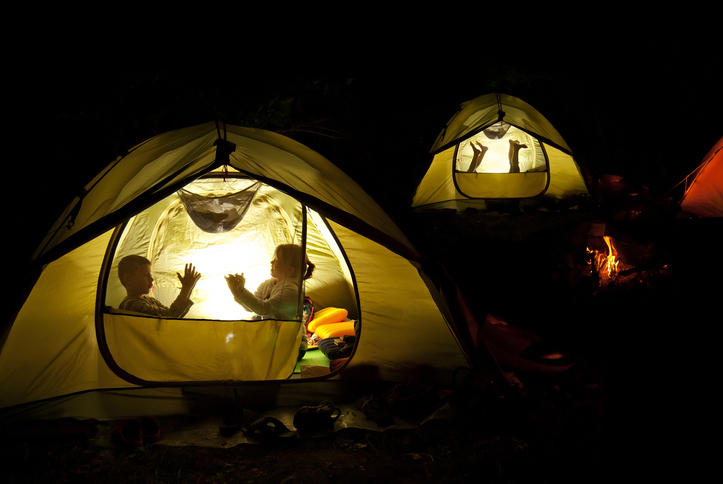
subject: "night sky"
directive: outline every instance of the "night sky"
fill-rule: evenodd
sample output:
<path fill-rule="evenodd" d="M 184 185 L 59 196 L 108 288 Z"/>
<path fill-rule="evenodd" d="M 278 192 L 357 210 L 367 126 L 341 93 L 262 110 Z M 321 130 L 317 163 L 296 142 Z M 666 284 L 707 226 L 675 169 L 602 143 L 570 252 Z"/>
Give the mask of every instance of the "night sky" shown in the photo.
<path fill-rule="evenodd" d="M 117 155 L 158 133 L 222 118 L 231 124 L 258 126 L 280 131 L 318 151 L 349 174 L 395 217 L 405 216 L 416 186 L 430 162 L 429 149 L 459 104 L 485 93 L 502 92 L 519 97 L 536 108 L 555 126 L 581 162 L 586 163 L 594 175 L 615 174 L 649 187 L 653 196 L 662 197 L 695 168 L 705 154 L 723 134 L 721 82 L 723 59 L 720 38 L 705 35 L 680 41 L 648 39 L 631 46 L 595 43 L 584 58 L 572 54 L 574 44 L 546 61 L 508 56 L 461 64 L 452 69 L 430 61 L 411 70 L 395 69 L 345 78 L 291 75 L 282 70 L 256 69 L 266 74 L 257 76 L 250 68 L 153 69 L 135 70 L 131 66 L 108 69 L 69 66 L 52 72 L 26 69 L 14 81 L 10 96 L 20 122 L 11 128 L 15 156 L 5 164 L 10 167 L 10 203 L 21 220 L 13 219 L 9 246 L 13 253 L 11 270 L 22 273 L 32 252 L 75 193 Z"/>

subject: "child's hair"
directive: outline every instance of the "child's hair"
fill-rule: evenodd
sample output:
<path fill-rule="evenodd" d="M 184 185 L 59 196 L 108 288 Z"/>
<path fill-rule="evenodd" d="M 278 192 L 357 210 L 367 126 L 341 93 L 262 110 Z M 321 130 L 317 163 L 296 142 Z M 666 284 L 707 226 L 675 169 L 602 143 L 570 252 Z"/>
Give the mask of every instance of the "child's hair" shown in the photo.
<path fill-rule="evenodd" d="M 276 254 L 286 263 L 295 268 L 296 272 L 299 273 L 299 265 L 301 261 L 305 259 L 305 270 L 303 274 L 303 280 L 309 279 L 312 275 L 315 267 L 315 265 L 304 256 L 302 260 L 301 247 L 299 245 L 293 244 L 282 244 L 276 247 Z"/>
<path fill-rule="evenodd" d="M 137 255 L 128 255 L 121 259 L 118 265 L 118 276 L 121 280 L 124 275 L 132 273 L 139 267 L 152 264 L 147 258 Z"/>

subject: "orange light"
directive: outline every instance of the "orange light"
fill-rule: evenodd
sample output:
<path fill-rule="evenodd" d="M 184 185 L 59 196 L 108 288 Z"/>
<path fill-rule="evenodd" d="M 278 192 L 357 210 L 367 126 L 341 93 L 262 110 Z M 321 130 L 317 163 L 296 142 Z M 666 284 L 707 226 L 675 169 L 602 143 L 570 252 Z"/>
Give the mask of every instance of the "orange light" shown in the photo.
<path fill-rule="evenodd" d="M 616 277 L 618 273 L 618 269 L 619 261 L 617 258 L 617 251 L 612 243 L 612 239 L 608 236 L 603 236 L 604 239 L 607 245 L 609 250 L 608 255 L 605 259 L 605 264 L 607 271 L 608 275 L 612 280 Z"/>
<path fill-rule="evenodd" d="M 616 279 L 618 275 L 620 261 L 617 256 L 618 252 L 614 245 L 611 237 L 607 236 L 602 236 L 608 248 L 607 253 L 587 248 L 587 252 L 592 254 L 592 264 L 594 264 L 594 269 L 600 277 L 600 287 L 608 284 Z"/>

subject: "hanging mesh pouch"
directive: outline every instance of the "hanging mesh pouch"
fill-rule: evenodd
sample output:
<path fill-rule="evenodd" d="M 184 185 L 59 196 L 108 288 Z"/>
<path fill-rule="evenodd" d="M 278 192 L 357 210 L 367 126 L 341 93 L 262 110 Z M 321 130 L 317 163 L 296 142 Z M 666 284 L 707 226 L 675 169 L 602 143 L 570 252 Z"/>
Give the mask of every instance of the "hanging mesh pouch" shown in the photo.
<path fill-rule="evenodd" d="M 238 223 L 243 219 L 261 184 L 257 182 L 242 191 L 221 196 L 196 194 L 182 188 L 177 192 L 188 214 L 198 228 L 207 233 L 218 233 L 227 232 L 235 228 Z"/>

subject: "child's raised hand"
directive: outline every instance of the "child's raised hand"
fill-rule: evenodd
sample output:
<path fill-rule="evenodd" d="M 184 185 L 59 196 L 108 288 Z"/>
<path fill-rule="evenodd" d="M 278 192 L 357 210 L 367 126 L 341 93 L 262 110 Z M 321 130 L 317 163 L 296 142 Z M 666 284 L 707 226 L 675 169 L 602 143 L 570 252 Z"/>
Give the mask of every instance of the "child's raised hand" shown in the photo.
<path fill-rule="evenodd" d="M 229 288 L 232 293 L 235 297 L 244 289 L 245 285 L 245 278 L 242 272 L 242 275 L 236 274 L 230 274 L 225 277 Z"/>
<path fill-rule="evenodd" d="M 201 273 L 197 272 L 193 264 L 187 263 L 185 267 L 184 275 L 182 277 L 178 272 L 177 274 L 178 278 L 181 283 L 183 289 L 185 289 L 190 292 L 195 286 L 201 277 Z"/>

